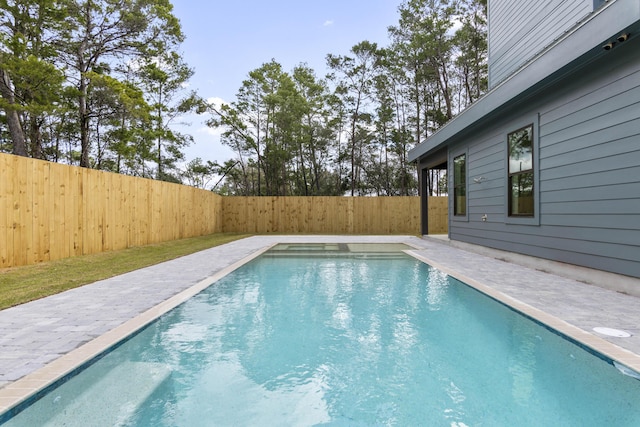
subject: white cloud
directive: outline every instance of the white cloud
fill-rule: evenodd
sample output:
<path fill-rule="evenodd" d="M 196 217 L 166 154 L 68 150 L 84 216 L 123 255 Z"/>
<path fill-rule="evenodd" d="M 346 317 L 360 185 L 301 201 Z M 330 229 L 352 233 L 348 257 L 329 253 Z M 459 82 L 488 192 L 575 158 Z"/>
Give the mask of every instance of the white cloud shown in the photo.
<path fill-rule="evenodd" d="M 459 30 L 463 25 L 463 21 L 462 23 L 461 17 L 457 17 L 453 19 L 453 24 L 450 30 L 450 31 L 453 34 Z"/>
<path fill-rule="evenodd" d="M 334 21 L 332 20 L 326 20 L 323 25 L 325 27 L 332 26 L 334 23 Z"/>
<path fill-rule="evenodd" d="M 196 132 L 200 134 L 204 134 L 212 136 L 219 136 L 223 133 L 224 129 L 220 128 L 214 128 L 207 126 L 203 127 L 201 127 L 196 130 Z"/>
<path fill-rule="evenodd" d="M 223 104 L 229 104 L 225 100 L 219 97 L 209 97 L 211 98 L 207 98 L 207 103 L 213 107 L 217 109 L 220 109 Z"/>

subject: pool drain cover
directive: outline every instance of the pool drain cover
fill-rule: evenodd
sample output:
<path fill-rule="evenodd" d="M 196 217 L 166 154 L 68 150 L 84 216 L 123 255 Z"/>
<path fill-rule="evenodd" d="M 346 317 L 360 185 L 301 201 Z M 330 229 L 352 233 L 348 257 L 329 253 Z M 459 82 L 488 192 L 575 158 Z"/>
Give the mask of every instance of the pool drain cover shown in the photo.
<path fill-rule="evenodd" d="M 598 333 L 604 335 L 612 337 L 624 338 L 631 337 L 631 334 L 625 331 L 615 329 L 606 327 L 594 327 L 593 330 Z"/>

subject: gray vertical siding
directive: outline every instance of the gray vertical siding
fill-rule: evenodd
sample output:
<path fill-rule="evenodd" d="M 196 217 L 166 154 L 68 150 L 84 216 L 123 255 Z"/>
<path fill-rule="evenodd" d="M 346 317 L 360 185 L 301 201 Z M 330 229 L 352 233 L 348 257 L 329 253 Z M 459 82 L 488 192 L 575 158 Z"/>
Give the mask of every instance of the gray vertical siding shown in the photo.
<path fill-rule="evenodd" d="M 586 17 L 594 8 L 593 0 L 563 0 L 533 1 L 489 0 L 489 23 L 490 29 L 488 42 L 489 46 L 489 87 L 492 88 L 511 74 L 564 33 Z"/>
<path fill-rule="evenodd" d="M 468 221 L 451 222 L 450 233 L 453 239 L 633 276 L 640 277 L 640 39 L 634 39 L 614 49 L 602 59 L 579 71 L 563 83 L 549 88 L 519 110 L 486 127 L 471 140 L 461 141 L 450 148 L 450 152 L 468 146 L 468 188 L 469 206 Z M 539 171 L 540 225 L 524 225 L 507 223 L 506 178 L 506 134 L 528 123 L 539 114 L 539 142 Z M 481 183 L 475 183 L 473 177 L 485 177 Z M 488 219 L 485 223 L 480 220 L 485 213 Z"/>

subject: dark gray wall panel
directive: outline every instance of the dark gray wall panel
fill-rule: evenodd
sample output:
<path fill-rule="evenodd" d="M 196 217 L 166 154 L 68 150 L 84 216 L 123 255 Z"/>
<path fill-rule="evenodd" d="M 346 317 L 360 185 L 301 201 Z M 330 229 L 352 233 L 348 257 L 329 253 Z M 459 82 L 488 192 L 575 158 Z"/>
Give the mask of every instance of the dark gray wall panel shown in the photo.
<path fill-rule="evenodd" d="M 469 192 L 469 199 L 478 201 L 473 204 L 485 204 L 484 199 L 500 198 L 496 200 L 496 204 L 502 205 L 504 202 L 504 190 L 503 186 L 497 186 L 493 185 L 495 186 L 489 187 L 475 188 Z"/>
<path fill-rule="evenodd" d="M 636 127 L 635 129 L 627 129 L 626 135 L 631 135 L 624 138 L 618 139 L 616 137 L 623 132 L 615 132 L 616 128 L 608 128 L 609 132 L 604 132 L 598 137 L 604 137 L 608 134 L 611 139 L 608 141 L 601 141 L 597 144 L 593 144 L 594 138 L 590 135 L 584 138 L 568 140 L 564 145 L 565 152 L 558 151 L 556 155 L 551 157 L 545 156 L 540 156 L 543 160 L 545 170 L 550 171 L 557 168 L 562 168 L 568 165 L 575 165 L 594 160 L 604 159 L 610 157 L 629 154 L 633 157 L 637 158 L 637 154 L 638 140 L 640 136 L 640 129 Z M 579 174 L 583 174 L 587 171 L 583 164 Z M 634 125 L 640 126 L 640 119 L 635 121 Z M 617 169 L 624 167 L 621 164 Z M 612 170 L 608 167 L 603 170 Z M 634 166 L 633 162 L 630 166 Z"/>
<path fill-rule="evenodd" d="M 486 144 L 484 149 L 478 151 L 470 150 L 469 154 L 472 159 L 469 164 L 473 164 L 473 166 L 478 168 L 483 166 L 492 165 L 501 161 L 503 157 L 503 147 L 496 143 L 497 140 L 501 140 L 501 136 L 496 136 L 491 142 L 491 144 Z"/>
<path fill-rule="evenodd" d="M 599 156 L 590 160 L 584 160 L 552 168 L 546 169 L 541 168 L 540 174 L 541 180 L 546 180 L 570 177 L 575 176 L 581 176 L 587 181 L 588 185 L 594 186 L 598 184 L 597 180 L 591 178 L 591 173 L 617 170 L 619 176 L 618 181 L 622 180 L 626 181 L 634 178 L 628 175 L 627 168 L 632 168 L 640 163 L 640 154 L 637 150 L 620 154 L 603 157 L 599 157 L 603 155 L 594 149 L 594 156 Z M 541 166 L 545 163 L 541 162 Z"/>
<path fill-rule="evenodd" d="M 569 227 L 576 227 L 609 229 L 630 230 L 636 230 L 640 229 L 640 214 L 629 213 L 624 215 L 598 214 L 585 214 L 579 215 L 571 214 L 567 215 L 557 214 L 545 214 L 543 220 L 545 225 L 549 225 Z M 554 244 L 553 239 L 551 239 L 550 244 Z"/>
<path fill-rule="evenodd" d="M 637 70 L 624 67 L 617 67 L 615 63 L 605 63 L 598 70 L 599 73 L 608 76 L 608 82 L 602 86 L 602 81 L 586 81 L 578 79 L 567 81 L 561 86 L 557 88 L 557 98 L 549 100 L 547 107 L 541 119 L 546 123 L 551 123 L 555 120 L 564 116 L 569 112 L 577 111 L 585 106 L 592 105 L 600 100 L 616 95 L 630 88 L 638 86 L 640 74 Z M 616 47 L 618 54 L 627 56 L 629 60 L 635 60 L 638 56 L 638 52 L 627 45 L 621 45 Z M 582 95 L 576 98 L 564 96 L 575 91 L 579 89 Z M 619 84 L 621 80 L 623 84 Z"/>
<path fill-rule="evenodd" d="M 573 27 L 579 20 L 587 15 L 590 9 L 585 10 L 582 14 L 580 9 L 573 7 L 574 2 L 566 1 L 557 4 L 553 2 L 542 2 L 536 3 L 545 8 L 545 12 L 540 13 L 537 17 L 540 21 L 529 21 L 529 25 L 517 29 L 522 32 L 522 38 L 511 38 L 509 43 L 502 51 L 496 52 L 496 60 L 492 63 L 491 72 L 493 77 L 491 81 L 492 85 L 507 77 L 561 35 L 569 28 Z"/>
<path fill-rule="evenodd" d="M 574 110 L 569 110 L 568 114 L 561 118 L 549 123 L 545 122 L 544 127 L 540 130 L 542 137 L 548 137 L 567 128 L 567 124 L 578 125 L 585 124 L 605 116 L 604 112 L 615 115 L 623 109 L 631 105 L 637 105 L 640 98 L 640 84 L 639 86 L 624 88 L 618 87 L 622 92 L 606 99 L 588 106 Z M 626 121 L 620 117 L 617 121 L 618 123 Z M 630 119 L 636 118 L 631 115 Z"/>
<path fill-rule="evenodd" d="M 605 271 L 616 272 L 625 271 L 627 275 L 635 277 L 640 277 L 640 264 L 636 261 L 631 261 L 613 257 L 597 255 L 588 255 L 546 247 L 544 248 L 526 245 L 525 246 L 517 246 L 518 252 L 528 255 L 544 258 L 577 265 L 584 265 Z M 465 238 L 465 236 L 456 234 L 452 234 L 452 238 L 470 243 L 510 251 L 514 251 L 502 242 L 495 242 L 489 239 L 472 237 Z"/>
<path fill-rule="evenodd" d="M 501 177 L 503 173 L 503 164 L 504 154 L 502 154 L 499 162 L 492 163 L 488 165 L 483 165 L 479 167 L 476 167 L 475 164 L 470 164 L 469 167 L 470 177 L 471 181 L 471 185 L 475 185 L 473 181 L 474 178 L 480 179 L 484 179 L 483 182 L 487 180 L 495 179 Z"/>
<path fill-rule="evenodd" d="M 621 140 L 628 137 L 637 137 L 640 127 L 640 117 L 626 122 L 621 123 L 598 130 L 587 135 L 578 136 L 562 140 L 552 146 L 548 144 L 548 139 L 545 139 L 545 144 L 540 151 L 541 158 L 549 160 L 562 153 L 567 153 L 572 151 Z"/>
<path fill-rule="evenodd" d="M 541 2 L 515 2 L 511 0 L 489 0 L 489 84 L 491 88 L 507 77 L 585 17 L 593 11 L 593 0 L 553 0 Z"/>
<path fill-rule="evenodd" d="M 591 200 L 603 200 L 607 201 L 621 199 L 635 199 L 640 200 L 640 176 L 636 175 L 636 181 L 628 183 L 574 188 L 569 189 L 563 188 L 556 190 L 552 190 L 541 192 L 542 204 L 547 203 L 552 203 Z M 557 184 L 561 184 L 563 180 L 557 180 Z"/>
<path fill-rule="evenodd" d="M 490 213 L 486 210 L 493 210 L 498 213 L 502 214 L 502 206 L 504 202 L 504 197 L 485 197 L 474 200 L 472 212 L 478 213 L 481 215 L 485 213 Z"/>
<path fill-rule="evenodd" d="M 569 79 L 550 87 L 517 111 L 513 110 L 501 117 L 499 122 L 492 121 L 462 144 L 456 144 L 456 150 L 466 149 L 468 153 L 468 221 L 451 221 L 449 234 L 453 239 L 633 276 L 640 277 L 640 37 L 628 41 L 585 69 L 579 70 Z M 534 117 L 539 117 L 539 127 L 535 131 L 539 148 L 539 226 L 507 222 L 506 182 L 506 134 L 532 122 Z M 487 222 L 480 220 L 486 213 Z M 474 178 L 481 178 L 481 182 L 474 182 Z M 502 5 L 507 8 L 515 5 Z"/>
<path fill-rule="evenodd" d="M 470 222 L 479 223 L 483 215 L 487 215 L 492 221 L 498 219 L 504 218 L 503 208 L 502 204 L 493 204 L 484 206 L 476 204 L 472 207 L 469 207 Z"/>
<path fill-rule="evenodd" d="M 562 143 L 572 139 L 584 137 L 592 133 L 613 127 L 617 125 L 634 120 L 638 118 L 638 111 L 640 111 L 640 102 L 621 105 L 615 111 L 603 110 L 608 111 L 588 120 L 577 123 L 573 122 L 568 122 L 566 127 L 551 134 L 541 134 L 545 142 L 542 146 Z"/>
<path fill-rule="evenodd" d="M 592 215 L 625 215 L 635 213 L 640 214 L 640 199 L 634 198 L 628 198 L 616 200 L 601 200 L 595 201 L 591 200 L 579 201 L 569 201 L 550 203 L 546 203 L 541 207 L 543 215 L 548 214 L 569 214 L 574 215 L 578 218 L 583 215 L 587 214 Z"/>
<path fill-rule="evenodd" d="M 508 233 L 506 238 L 499 239 L 509 242 L 517 242 L 523 244 L 535 244 L 531 237 L 540 237 L 546 240 L 540 240 L 538 246 L 547 247 L 546 239 L 550 237 L 556 238 L 560 240 L 573 240 L 586 245 L 592 242 L 601 243 L 610 243 L 614 241 L 618 244 L 632 246 L 636 246 L 640 238 L 640 229 L 623 229 L 584 227 L 576 225 L 567 226 L 543 225 L 535 233 L 533 229 L 529 230 L 518 230 L 518 233 L 513 233 L 510 228 L 500 228 L 498 223 L 494 224 L 489 223 L 488 226 L 493 228 L 493 235 L 498 236 L 505 231 Z M 469 235 L 481 236 L 479 234 L 475 234 L 468 231 Z M 471 230 L 473 226 L 469 225 L 466 229 Z M 583 252 L 579 248 L 576 252 Z"/>
<path fill-rule="evenodd" d="M 624 252 L 620 257 L 623 259 L 632 261 L 640 258 L 640 248 L 633 241 L 628 244 L 613 244 L 606 241 L 592 240 L 587 229 L 586 233 L 577 234 L 572 237 L 565 235 L 565 237 L 557 240 L 557 245 L 552 249 L 576 253 L 577 254 L 594 255 L 609 254 L 615 252 L 617 247 L 621 246 L 625 248 Z M 511 233 L 507 231 L 494 231 L 492 234 L 492 240 L 496 242 L 501 241 L 507 244 L 538 247 L 541 251 L 548 249 L 547 240 L 547 236 L 537 234 L 525 235 L 518 233 Z M 470 237 L 480 238 L 484 235 L 476 228 L 466 228 L 463 233 Z M 635 235 L 640 233 L 636 230 Z"/>
<path fill-rule="evenodd" d="M 577 175 L 569 177 L 562 177 L 552 180 L 545 180 L 540 183 L 541 191 L 557 191 L 563 189 L 592 188 L 596 188 L 609 185 L 614 186 L 620 184 L 620 174 L 623 173 L 628 177 L 628 183 L 638 182 L 638 177 L 640 173 L 640 166 L 634 166 L 634 167 L 596 173 L 590 173 L 589 182 L 586 182 L 583 175 Z M 597 183 L 596 187 L 593 183 Z"/>

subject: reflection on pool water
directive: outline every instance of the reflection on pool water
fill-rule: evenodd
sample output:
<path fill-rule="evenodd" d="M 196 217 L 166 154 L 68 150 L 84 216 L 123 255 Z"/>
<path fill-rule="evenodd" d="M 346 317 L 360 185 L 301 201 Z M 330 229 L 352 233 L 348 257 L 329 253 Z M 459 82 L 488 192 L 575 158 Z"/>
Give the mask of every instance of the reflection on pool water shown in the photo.
<path fill-rule="evenodd" d="M 341 252 L 341 256 L 318 257 L 315 247 L 277 248 L 232 273 L 161 318 L 10 420 L 6 425 L 84 425 L 82 420 L 95 420 L 92 425 L 159 426 L 238 425 L 336 425 L 535 426 L 559 425 L 568 426 L 640 425 L 640 380 L 622 374 L 611 364 L 467 286 L 393 248 L 333 248 L 327 252 Z"/>

